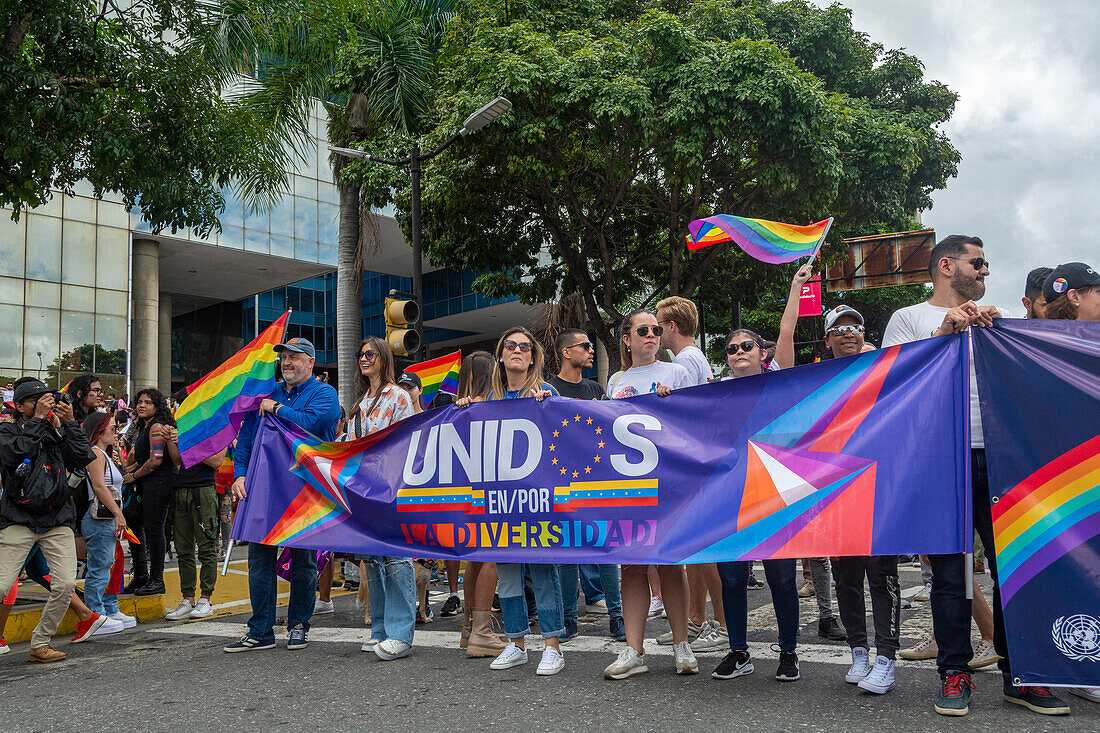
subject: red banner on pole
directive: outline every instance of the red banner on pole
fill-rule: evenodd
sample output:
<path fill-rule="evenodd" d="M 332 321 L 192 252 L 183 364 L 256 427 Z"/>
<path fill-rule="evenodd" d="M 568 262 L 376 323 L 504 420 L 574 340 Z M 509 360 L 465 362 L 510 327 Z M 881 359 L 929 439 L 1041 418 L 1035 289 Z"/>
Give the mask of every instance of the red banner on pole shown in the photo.
<path fill-rule="evenodd" d="M 820 273 L 802 286 L 799 301 L 798 317 L 817 316 L 822 316 L 822 307 L 821 286 Z"/>

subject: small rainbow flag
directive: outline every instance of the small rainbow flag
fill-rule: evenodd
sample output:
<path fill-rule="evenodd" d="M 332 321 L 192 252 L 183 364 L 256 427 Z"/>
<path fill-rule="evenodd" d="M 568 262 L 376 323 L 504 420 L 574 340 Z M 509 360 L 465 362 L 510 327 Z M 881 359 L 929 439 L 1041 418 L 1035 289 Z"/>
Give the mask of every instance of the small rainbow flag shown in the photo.
<path fill-rule="evenodd" d="M 178 409 L 175 415 L 179 433 L 178 442 L 181 460 L 185 467 L 190 467 L 216 454 L 229 445 L 237 435 L 245 413 L 257 409 L 261 401 L 273 392 L 275 385 L 275 364 L 277 356 L 273 347 L 282 341 L 290 312 L 287 311 L 253 340 L 224 363 L 188 388 L 188 396 Z"/>
<path fill-rule="evenodd" d="M 423 389 L 421 398 L 423 407 L 428 408 L 438 391 L 457 396 L 458 378 L 462 356 L 460 350 L 453 353 L 407 367 L 405 371 L 417 374 L 421 381 Z"/>
<path fill-rule="evenodd" d="M 727 215 L 719 215 L 692 221 L 689 225 L 690 235 L 686 236 L 688 250 L 695 250 L 715 244 L 733 242 L 755 259 L 772 264 L 788 263 L 816 253 L 833 223 L 832 218 L 806 226 L 798 226 L 764 220 Z"/>
<path fill-rule="evenodd" d="M 125 540 L 131 543 L 140 545 L 141 543 L 130 527 L 125 527 L 120 534 L 120 540 Z"/>

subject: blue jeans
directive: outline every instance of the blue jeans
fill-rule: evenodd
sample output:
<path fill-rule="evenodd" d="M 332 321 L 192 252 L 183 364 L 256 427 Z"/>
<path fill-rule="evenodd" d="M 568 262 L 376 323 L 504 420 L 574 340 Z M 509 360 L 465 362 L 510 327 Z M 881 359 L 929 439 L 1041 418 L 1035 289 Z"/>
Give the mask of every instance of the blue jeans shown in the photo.
<path fill-rule="evenodd" d="M 538 613 L 540 629 L 544 638 L 555 638 L 565 634 L 561 587 L 556 564 L 529 564 L 525 566 L 530 572 Z M 498 591 L 506 636 L 510 639 L 521 638 L 530 632 L 524 586 L 525 565 L 518 563 L 497 563 Z"/>
<path fill-rule="evenodd" d="M 583 574 L 585 566 L 579 566 L 575 564 L 560 564 L 558 568 L 563 601 L 563 614 L 566 621 L 576 621 L 578 613 L 577 605 L 578 593 L 578 575 Z M 610 565 L 603 564 L 590 566 L 598 571 L 600 583 L 604 590 L 604 597 L 610 617 L 622 616 L 619 570 L 617 565 Z M 586 595 L 590 603 L 596 600 Z"/>
<path fill-rule="evenodd" d="M 799 601 L 795 581 L 797 560 L 792 559 L 763 560 L 765 575 L 771 594 L 778 627 L 778 642 L 781 651 L 794 651 L 796 647 L 799 621 Z M 731 651 L 747 651 L 747 582 L 752 565 L 750 561 L 718 562 L 717 567 L 721 581 L 726 627 L 728 631 Z"/>
<path fill-rule="evenodd" d="M 93 516 L 91 506 L 81 521 L 81 529 L 87 549 L 87 567 L 84 590 L 85 602 L 89 609 L 98 614 L 110 616 L 119 612 L 117 595 L 104 593 L 109 583 L 111 569 L 114 561 L 115 538 L 114 533 L 114 521 L 110 519 L 98 519 Z"/>
<path fill-rule="evenodd" d="M 369 555 L 362 558 L 365 562 L 371 617 L 371 637 L 379 642 L 391 637 L 412 645 L 416 616 L 416 590 L 414 570 L 411 559 L 387 556 Z"/>
<path fill-rule="evenodd" d="M 583 592 L 587 603 L 592 604 L 604 599 L 605 595 L 600 578 L 600 566 L 595 564 L 582 564 L 578 565 L 580 578 L 580 588 Z"/>
<path fill-rule="evenodd" d="M 276 565 L 279 553 L 279 547 L 250 542 L 248 548 L 249 593 L 253 612 L 248 622 L 249 635 L 260 640 L 273 640 L 277 600 L 277 584 Z M 308 632 L 315 602 L 317 578 L 316 563 L 316 550 L 291 548 L 291 586 L 287 622 L 287 629 L 293 628 L 300 622 Z"/>

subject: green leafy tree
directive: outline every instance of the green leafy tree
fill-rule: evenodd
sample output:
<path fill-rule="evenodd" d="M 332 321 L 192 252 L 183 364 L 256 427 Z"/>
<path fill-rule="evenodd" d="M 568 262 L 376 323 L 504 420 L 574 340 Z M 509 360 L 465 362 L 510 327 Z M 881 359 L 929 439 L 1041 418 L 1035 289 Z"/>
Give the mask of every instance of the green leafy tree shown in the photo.
<path fill-rule="evenodd" d="M 431 140 L 455 130 L 462 113 L 498 93 L 514 101 L 513 112 L 484 132 L 477 144 L 449 151 L 425 173 L 424 202 L 427 252 L 434 262 L 491 271 L 476 286 L 491 296 L 516 295 L 531 302 L 578 295 L 587 318 L 616 362 L 613 325 L 632 307 L 667 292 L 701 298 L 707 307 L 728 313 L 735 302 L 752 303 L 765 291 L 787 292 L 788 270 L 756 262 L 728 244 L 688 253 L 683 241 L 689 221 L 718 212 L 800 223 L 835 215 L 831 245 L 845 237 L 904 227 L 915 210 L 931 207 L 930 193 L 954 175 L 959 156 L 939 128 L 952 112 L 956 95 L 940 83 L 924 81 L 921 61 L 900 51 L 888 51 L 851 27 L 850 12 L 838 5 L 822 9 L 801 0 L 778 3 L 762 0 L 519 0 L 467 0 L 458 6 L 444 46 Z M 400 180 L 361 180 L 373 199 L 408 201 Z M 839 256 L 840 247 L 825 246 L 823 258 Z"/>
<path fill-rule="evenodd" d="M 216 227 L 224 202 L 220 191 L 237 179 L 248 179 L 257 195 L 275 193 L 281 181 L 271 173 L 286 161 L 285 152 L 267 137 L 251 115 L 223 97 L 224 79 L 195 47 L 202 44 L 208 6 L 204 0 L 24 0 L 0 4 L 0 161 L 0 203 L 19 212 L 47 201 L 53 189 L 70 190 L 77 181 L 87 179 L 98 197 L 107 191 L 119 193 L 130 207 L 140 202 L 142 215 L 154 229 L 192 227 L 204 233 Z"/>

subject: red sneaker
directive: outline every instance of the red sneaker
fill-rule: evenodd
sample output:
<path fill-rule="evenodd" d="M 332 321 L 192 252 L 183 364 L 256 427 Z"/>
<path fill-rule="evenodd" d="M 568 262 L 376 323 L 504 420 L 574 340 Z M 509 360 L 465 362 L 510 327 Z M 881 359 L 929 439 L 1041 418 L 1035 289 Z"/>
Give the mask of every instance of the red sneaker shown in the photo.
<path fill-rule="evenodd" d="M 6 644 L 6 640 L 2 637 L 0 637 L 0 655 L 10 652 L 10 647 Z"/>
<path fill-rule="evenodd" d="M 95 631 L 99 629 L 108 618 L 102 615 L 93 613 L 92 617 L 87 620 L 78 623 L 76 635 L 71 638 L 71 643 L 78 643 L 86 641 L 91 638 Z"/>

